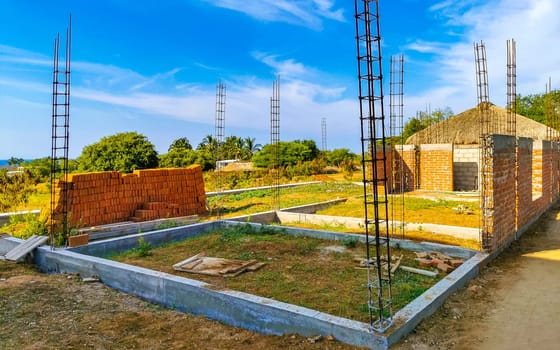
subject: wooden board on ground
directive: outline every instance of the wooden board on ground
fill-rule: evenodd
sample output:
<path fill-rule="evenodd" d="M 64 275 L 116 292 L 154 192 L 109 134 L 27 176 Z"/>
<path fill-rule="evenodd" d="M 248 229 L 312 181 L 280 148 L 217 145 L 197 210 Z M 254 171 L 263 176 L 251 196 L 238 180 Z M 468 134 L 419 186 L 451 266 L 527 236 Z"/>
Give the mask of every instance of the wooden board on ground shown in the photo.
<path fill-rule="evenodd" d="M 15 247 L 11 250 L 5 254 L 5 260 L 17 261 L 21 261 L 25 256 L 39 246 L 43 245 L 49 238 L 46 236 L 41 236 L 33 235 L 28 239 L 24 242 Z"/>
<path fill-rule="evenodd" d="M 201 274 L 215 276 L 233 277 L 247 271 L 256 271 L 265 265 L 265 263 L 260 263 L 256 260 L 240 260 L 211 257 L 207 257 L 202 253 L 200 253 L 173 265 L 174 270 L 179 271 L 197 274 Z"/>

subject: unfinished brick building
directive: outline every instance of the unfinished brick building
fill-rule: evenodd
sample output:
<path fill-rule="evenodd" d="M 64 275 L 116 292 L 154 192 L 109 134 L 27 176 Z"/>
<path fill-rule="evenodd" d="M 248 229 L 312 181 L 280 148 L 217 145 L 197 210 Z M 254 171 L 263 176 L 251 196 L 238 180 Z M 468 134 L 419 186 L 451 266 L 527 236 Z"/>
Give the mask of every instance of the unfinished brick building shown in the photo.
<path fill-rule="evenodd" d="M 559 143 L 547 139 L 552 133 L 550 127 L 516 114 L 517 131 L 515 136 L 495 134 L 485 136 L 485 143 L 490 149 L 486 152 L 481 152 L 480 115 L 478 108 L 473 108 L 419 132 L 409 138 L 406 145 L 397 145 L 391 156 L 402 158 L 404 185 L 405 190 L 450 191 L 478 191 L 481 186 L 481 164 L 486 164 L 486 185 L 489 190 L 486 194 L 488 206 L 485 213 L 488 217 L 487 224 L 481 230 L 487 234 L 485 248 L 495 250 L 515 238 L 517 233 L 524 230 L 545 211 L 559 197 L 560 153 Z M 491 121 L 498 124 L 507 117 L 508 110 L 492 105 L 489 109 Z M 482 157 L 488 157 L 483 163 Z"/>

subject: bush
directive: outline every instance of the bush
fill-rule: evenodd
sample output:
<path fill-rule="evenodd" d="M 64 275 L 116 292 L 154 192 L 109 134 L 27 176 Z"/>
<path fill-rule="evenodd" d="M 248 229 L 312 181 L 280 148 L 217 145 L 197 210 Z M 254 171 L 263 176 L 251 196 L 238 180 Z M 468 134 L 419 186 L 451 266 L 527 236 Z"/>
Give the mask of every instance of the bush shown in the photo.
<path fill-rule="evenodd" d="M 9 224 L 5 225 L 3 228 L 4 231 L 15 237 L 23 239 L 27 239 L 33 235 L 47 235 L 48 233 L 46 219 L 38 216 L 32 213 L 26 213 L 28 214 L 10 216 Z"/>

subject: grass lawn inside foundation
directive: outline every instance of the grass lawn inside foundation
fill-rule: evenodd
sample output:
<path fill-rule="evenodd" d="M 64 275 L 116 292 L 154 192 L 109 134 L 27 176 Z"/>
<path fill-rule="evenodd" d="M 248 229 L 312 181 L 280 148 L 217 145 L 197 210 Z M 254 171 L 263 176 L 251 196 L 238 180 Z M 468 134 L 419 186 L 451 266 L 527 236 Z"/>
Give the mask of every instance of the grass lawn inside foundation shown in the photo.
<path fill-rule="evenodd" d="M 206 282 L 211 284 L 215 287 L 240 291 L 310 308 L 334 315 L 359 321 L 369 322 L 369 315 L 367 305 L 367 273 L 354 258 L 365 258 L 365 244 L 331 241 L 307 237 L 295 237 L 280 233 L 264 226 L 259 229 L 248 225 L 242 226 L 227 228 L 180 242 L 157 247 L 148 247 L 138 248 L 110 258 L 114 260 Z M 262 268 L 254 272 L 247 272 L 235 277 L 216 277 L 174 271 L 172 265 L 202 252 L 209 257 L 246 260 L 254 259 L 267 264 Z M 392 291 L 394 312 L 406 305 L 446 275 L 440 272 L 436 278 L 423 276 L 398 269 L 394 275 Z M 391 249 L 391 256 L 403 256 L 402 265 L 417 267 L 414 252 L 397 249 Z"/>

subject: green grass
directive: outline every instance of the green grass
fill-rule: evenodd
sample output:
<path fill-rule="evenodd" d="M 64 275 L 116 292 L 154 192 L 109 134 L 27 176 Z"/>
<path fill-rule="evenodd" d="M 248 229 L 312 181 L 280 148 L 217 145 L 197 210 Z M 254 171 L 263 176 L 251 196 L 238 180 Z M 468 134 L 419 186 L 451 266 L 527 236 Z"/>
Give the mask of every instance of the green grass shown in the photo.
<path fill-rule="evenodd" d="M 280 188 L 280 206 L 284 208 L 341 198 L 345 198 L 362 194 L 362 187 L 349 183 L 325 182 L 317 184 L 299 186 L 291 188 Z M 220 209 L 221 214 L 226 217 L 252 214 L 271 210 L 273 203 L 272 194 L 272 190 L 256 190 L 238 194 L 214 196 L 209 198 L 208 202 L 211 212 L 209 219 L 213 219 L 216 212 Z"/>
<path fill-rule="evenodd" d="M 358 268 L 354 258 L 365 255 L 365 247 L 361 242 L 352 247 L 348 247 L 342 252 L 328 252 L 321 249 L 327 246 L 343 246 L 342 242 L 330 241 L 307 237 L 295 237 L 279 233 L 268 227 L 257 228 L 247 225 L 231 228 L 178 242 L 151 248 L 151 256 L 141 257 L 133 250 L 110 258 L 118 261 L 205 281 L 219 288 L 228 288 L 310 308 L 343 317 L 363 321 L 368 321 L 369 314 L 367 309 L 366 270 Z M 256 272 L 245 273 L 235 277 L 216 277 L 183 273 L 174 271 L 171 265 L 202 252 L 207 256 L 244 260 L 255 259 L 267 264 Z M 398 270 L 393 279 L 394 306 L 397 311 L 435 283 L 437 279 L 421 276 Z M 413 252 L 395 249 L 391 253 L 405 256 L 403 264 L 416 267 Z"/>

